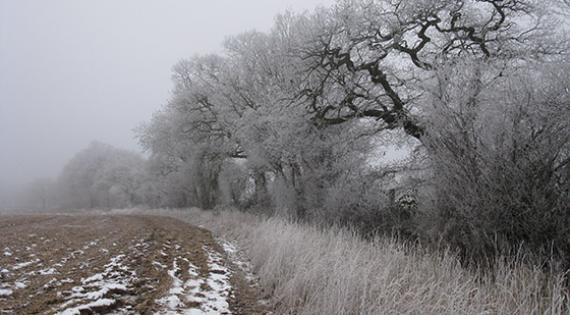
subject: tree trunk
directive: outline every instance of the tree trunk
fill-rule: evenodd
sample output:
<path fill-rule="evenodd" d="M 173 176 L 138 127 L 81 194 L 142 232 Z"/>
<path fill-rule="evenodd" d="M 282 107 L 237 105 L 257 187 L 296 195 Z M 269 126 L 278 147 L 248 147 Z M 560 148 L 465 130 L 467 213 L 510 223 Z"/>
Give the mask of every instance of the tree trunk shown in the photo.
<path fill-rule="evenodd" d="M 255 170 L 254 173 L 254 181 L 255 185 L 254 198 L 255 204 L 261 206 L 269 206 L 269 196 L 267 188 L 267 180 L 264 172 Z"/>

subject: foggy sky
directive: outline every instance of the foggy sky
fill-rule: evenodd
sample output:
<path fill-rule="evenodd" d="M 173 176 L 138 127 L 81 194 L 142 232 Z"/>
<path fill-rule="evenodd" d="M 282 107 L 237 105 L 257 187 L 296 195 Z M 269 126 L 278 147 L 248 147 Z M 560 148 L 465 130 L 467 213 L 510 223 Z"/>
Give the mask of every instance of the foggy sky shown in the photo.
<path fill-rule="evenodd" d="M 330 5 L 333 0 L 147 0 L 69 0 L 65 1 L 55 0 L 0 0 L 0 190 L 26 183 L 37 177 L 56 176 L 66 161 L 93 140 L 99 140 L 125 149 L 140 150 L 131 130 L 142 122 L 148 120 L 156 109 L 167 100 L 171 86 L 171 66 L 181 59 L 198 53 L 221 52 L 221 44 L 226 36 L 253 29 L 265 31 L 271 27 L 275 15 L 286 10 L 301 11 L 313 8 L 318 5 Z"/>

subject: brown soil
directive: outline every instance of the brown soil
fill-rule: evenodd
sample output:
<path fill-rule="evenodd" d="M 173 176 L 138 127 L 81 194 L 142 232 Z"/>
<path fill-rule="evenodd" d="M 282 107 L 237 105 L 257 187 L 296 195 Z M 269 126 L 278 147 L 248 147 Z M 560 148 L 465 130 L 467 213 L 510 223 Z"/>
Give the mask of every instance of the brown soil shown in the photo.
<path fill-rule="evenodd" d="M 179 270 L 175 276 L 184 282 L 193 277 L 205 277 L 209 274 L 223 271 L 208 269 L 208 254 L 205 249 L 219 253 L 221 257 L 226 257 L 220 247 L 213 239 L 209 231 L 195 227 L 172 218 L 154 216 L 68 215 L 23 215 L 19 216 L 0 216 L 0 293 L 3 288 L 5 295 L 0 294 L 0 314 L 56 314 L 66 309 L 79 307 L 80 314 L 152 314 L 164 312 L 164 305 L 156 301 L 169 295 L 173 279 L 168 273 L 176 261 Z M 232 267 L 228 260 L 223 263 L 229 268 L 231 287 L 229 302 L 232 314 L 264 314 L 264 309 L 256 302 L 255 289 L 247 286 L 240 272 Z M 197 301 L 182 300 L 175 310 L 180 313 L 185 309 L 201 306 Z M 82 307 L 98 299 L 107 299 L 107 305 Z M 116 284 L 104 290 L 102 286 L 97 286 L 101 281 Z M 191 264 L 199 268 L 198 276 L 190 274 Z"/>

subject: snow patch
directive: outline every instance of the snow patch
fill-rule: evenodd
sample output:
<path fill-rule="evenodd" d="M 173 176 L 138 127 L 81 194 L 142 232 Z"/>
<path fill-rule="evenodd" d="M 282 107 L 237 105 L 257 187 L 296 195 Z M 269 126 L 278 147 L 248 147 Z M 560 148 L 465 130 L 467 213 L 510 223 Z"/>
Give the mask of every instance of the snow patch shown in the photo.
<path fill-rule="evenodd" d="M 23 289 L 27 287 L 27 285 L 23 282 L 17 281 L 19 282 L 15 282 L 14 284 L 14 288 L 19 289 Z"/>
<path fill-rule="evenodd" d="M 96 240 L 94 240 L 83 246 L 82 249 L 85 250 L 89 249 L 90 247 L 97 246 L 99 241 L 97 238 Z"/>
<path fill-rule="evenodd" d="M 41 262 L 40 261 L 40 259 L 36 259 L 36 260 L 25 262 L 17 264 L 12 267 L 13 270 L 18 270 L 29 266 L 35 263 Z"/>
<path fill-rule="evenodd" d="M 164 269 L 168 267 L 167 266 L 157 261 L 153 261 L 152 264 L 153 265 L 160 268 L 160 269 Z"/>
<path fill-rule="evenodd" d="M 48 289 L 46 288 L 58 287 L 63 285 L 64 284 L 71 283 L 75 282 L 73 280 L 68 278 L 60 280 L 59 280 L 56 278 L 52 278 L 50 281 L 45 284 L 44 284 L 43 288 Z"/>
<path fill-rule="evenodd" d="M 178 296 L 183 293 L 182 280 L 176 275 L 180 272 L 180 268 L 178 266 L 178 258 L 174 258 L 172 269 L 167 271 L 172 281 L 172 285 L 169 291 L 169 295 L 157 300 L 157 304 L 161 305 L 167 308 L 167 314 L 171 312 L 175 312 L 180 307 L 184 307 L 185 305 Z"/>
<path fill-rule="evenodd" d="M 235 245 L 231 244 L 230 242 L 224 241 L 220 241 L 219 243 L 221 244 L 225 252 L 229 254 L 233 254 L 237 253 L 237 249 Z"/>
<path fill-rule="evenodd" d="M 229 279 L 230 275 L 230 271 L 223 264 L 222 257 L 216 252 L 207 247 L 202 247 L 208 253 L 208 267 L 209 273 L 206 279 L 191 279 L 184 286 L 190 291 L 186 298 L 190 302 L 200 303 L 200 309 L 194 309 L 187 314 L 196 315 L 225 314 L 231 314 L 228 300 L 230 296 L 231 286 Z M 191 264 L 190 273 L 197 275 L 197 268 Z"/>
<path fill-rule="evenodd" d="M 86 284 L 91 282 L 98 281 L 104 280 L 103 279 L 103 274 L 99 273 L 85 279 L 82 279 L 82 283 Z"/>
<path fill-rule="evenodd" d="M 12 295 L 13 293 L 14 292 L 10 289 L 2 288 L 0 288 L 0 297 L 7 297 Z"/>
<path fill-rule="evenodd" d="M 225 240 L 219 239 L 218 238 L 218 242 L 222 247 L 229 257 L 233 264 L 239 268 L 244 274 L 245 279 L 252 285 L 258 285 L 258 281 L 257 277 L 253 274 L 253 267 L 249 261 L 241 255 L 237 247 L 233 244 Z"/>
<path fill-rule="evenodd" d="M 172 269 L 167 271 L 172 281 L 172 285 L 167 296 L 157 300 L 157 304 L 162 305 L 165 310 L 157 314 L 212 315 L 231 314 L 229 307 L 229 298 L 231 294 L 230 271 L 223 264 L 222 256 L 216 252 L 207 247 L 203 247 L 208 257 L 208 275 L 204 278 L 200 278 L 199 268 L 193 264 L 186 258 L 178 257 L 174 259 Z M 179 276 L 181 271 L 178 262 L 181 259 L 188 263 L 188 268 L 187 272 L 190 277 L 189 280 L 183 283 Z M 198 307 L 188 308 L 186 304 L 200 305 Z"/>
<path fill-rule="evenodd" d="M 95 300 L 100 299 L 102 298 L 111 292 L 116 291 L 124 292 L 127 291 L 127 287 L 125 285 L 113 283 L 107 283 L 102 285 L 102 287 L 98 290 L 93 292 L 89 292 L 85 294 L 86 299 Z"/>
<path fill-rule="evenodd" d="M 58 315 L 80 315 L 83 313 L 87 312 L 91 313 L 95 308 L 106 307 L 110 307 L 115 304 L 116 304 L 116 300 L 112 299 L 100 299 L 96 301 L 70 308 L 58 313 L 55 314 Z"/>
<path fill-rule="evenodd" d="M 39 275 L 53 275 L 58 273 L 58 271 L 56 269 L 52 268 L 48 268 L 41 270 L 35 272 Z"/>
<path fill-rule="evenodd" d="M 93 308 L 104 307 L 110 307 L 117 304 L 117 300 L 110 297 L 115 294 L 128 292 L 128 287 L 133 280 L 135 280 L 136 272 L 131 270 L 121 262 L 127 257 L 124 255 L 119 255 L 111 258 L 109 262 L 104 267 L 104 271 L 81 280 L 82 285 L 73 287 L 68 294 L 67 301 L 60 306 L 61 311 L 57 314 L 61 315 L 80 314 L 93 311 Z M 79 303 L 84 303 L 78 306 L 71 306 Z"/>

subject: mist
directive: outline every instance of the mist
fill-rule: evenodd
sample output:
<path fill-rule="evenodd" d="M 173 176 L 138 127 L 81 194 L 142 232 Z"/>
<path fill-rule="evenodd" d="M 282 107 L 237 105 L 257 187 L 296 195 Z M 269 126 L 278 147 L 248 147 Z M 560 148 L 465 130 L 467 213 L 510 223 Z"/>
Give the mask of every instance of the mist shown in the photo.
<path fill-rule="evenodd" d="M 153 112 L 168 100 L 171 87 L 171 68 L 178 60 L 200 54 L 219 52 L 226 36 L 253 29 L 265 31 L 271 27 L 275 15 L 288 9 L 300 11 L 332 3 L 323 0 L 253 1 L 96 1 L 0 1 L 0 198 L 7 190 L 11 193 L 36 178 L 57 176 L 65 162 L 91 141 L 96 140 L 131 150 L 141 151 L 133 135 L 133 128 L 151 118 Z"/>
<path fill-rule="evenodd" d="M 29 314 L 427 314 L 570 314 L 570 41 L 566 35 L 570 19 L 570 0 L 276 0 L 162 1 L 118 0 L 16 1 L 0 0 L 0 314 Z"/>

